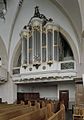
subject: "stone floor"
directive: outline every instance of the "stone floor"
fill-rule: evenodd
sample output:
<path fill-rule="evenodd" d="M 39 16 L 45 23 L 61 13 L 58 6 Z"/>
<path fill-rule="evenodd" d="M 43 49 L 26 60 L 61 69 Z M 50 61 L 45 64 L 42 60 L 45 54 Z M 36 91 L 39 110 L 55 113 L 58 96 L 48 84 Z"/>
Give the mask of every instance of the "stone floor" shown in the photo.
<path fill-rule="evenodd" d="M 66 120 L 73 120 L 72 117 L 72 112 L 73 111 L 69 110 L 67 111 L 66 112 Z"/>

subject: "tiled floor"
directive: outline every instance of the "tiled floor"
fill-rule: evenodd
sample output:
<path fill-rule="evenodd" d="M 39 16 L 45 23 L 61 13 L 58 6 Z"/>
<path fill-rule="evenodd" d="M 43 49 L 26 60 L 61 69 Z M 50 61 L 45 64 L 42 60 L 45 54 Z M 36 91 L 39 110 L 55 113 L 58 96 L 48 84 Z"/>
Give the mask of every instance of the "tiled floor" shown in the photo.
<path fill-rule="evenodd" d="M 66 113 L 66 120 L 72 120 L 72 111 L 70 110 L 69 109 Z"/>

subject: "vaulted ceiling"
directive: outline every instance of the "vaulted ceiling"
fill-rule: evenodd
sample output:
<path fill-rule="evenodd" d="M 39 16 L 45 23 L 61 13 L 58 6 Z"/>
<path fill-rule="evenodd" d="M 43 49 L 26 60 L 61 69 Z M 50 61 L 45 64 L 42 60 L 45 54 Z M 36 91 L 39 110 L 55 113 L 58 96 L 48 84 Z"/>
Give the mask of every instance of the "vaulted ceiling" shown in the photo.
<path fill-rule="evenodd" d="M 80 41 L 81 40 L 81 36 L 83 24 L 84 23 L 82 18 L 83 14 L 83 11 L 81 9 L 81 5 L 80 7 L 79 1 L 82 2 L 80 1 L 84 1 L 84 0 L 48 0 L 50 1 L 54 4 L 59 7 L 59 8 L 66 16 L 70 22 L 73 27 L 74 31 L 76 32 L 78 36 L 78 40 Z M 6 17 L 7 17 L 6 20 L 8 19 L 8 22 L 11 21 L 10 23 L 12 24 L 9 24 L 11 29 L 10 30 L 9 41 L 8 39 L 9 43 L 9 47 L 10 47 L 12 34 L 13 32 L 14 26 L 16 21 L 16 17 L 20 14 L 16 15 L 18 14 L 14 13 L 15 12 L 17 8 L 16 9 L 17 4 L 21 1 L 26 1 L 24 0 L 14 0 L 10 1 L 12 0 L 7 0 L 7 5 L 8 9 Z M 8 26 L 7 20 L 5 24 L 5 25 L 7 24 Z M 12 12 L 10 8 L 12 8 L 13 11 Z M 35 2 L 37 1 L 39 0 L 35 0 Z"/>
<path fill-rule="evenodd" d="M 64 12 L 70 21 L 74 28 L 74 29 L 77 33 L 80 38 L 81 36 L 82 28 L 82 24 L 81 15 L 80 8 L 78 0 L 51 0 L 54 4 L 58 4 L 59 8 Z"/>
<path fill-rule="evenodd" d="M 66 15 L 70 21 L 77 33 L 80 35 L 82 30 L 82 21 L 80 7 L 79 1 L 80 1 L 80 2 L 84 0 L 50 0 L 52 2 L 59 6 L 59 7 Z M 10 0 L 6 0 L 7 2 L 8 4 Z M 21 0 L 17 0 L 17 2 L 19 1 L 23 1 Z"/>

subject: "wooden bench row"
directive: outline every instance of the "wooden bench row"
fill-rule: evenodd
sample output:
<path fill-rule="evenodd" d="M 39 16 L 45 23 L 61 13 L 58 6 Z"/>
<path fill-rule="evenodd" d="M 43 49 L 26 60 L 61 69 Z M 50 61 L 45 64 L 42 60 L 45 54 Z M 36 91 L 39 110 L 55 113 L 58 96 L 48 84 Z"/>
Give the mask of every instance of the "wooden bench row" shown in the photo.
<path fill-rule="evenodd" d="M 16 107 L 12 107 L 11 109 L 5 108 L 7 109 L 3 109 L 5 110 L 1 113 L 0 114 L 0 120 L 8 120 L 14 117 L 15 117 L 28 113 L 33 111 L 33 112 L 37 110 L 40 110 L 40 105 L 38 102 L 35 106 L 27 107 L 27 105 L 23 106 L 23 105 L 19 107 L 19 106 L 15 108 Z M 46 108 L 47 108 L 47 115 L 49 118 L 51 114 L 52 116 L 51 110 L 52 112 L 51 107 L 50 105 L 52 104 L 48 104 Z M 43 108 L 44 108 L 44 107 L 43 106 Z M 44 113 L 45 113 L 45 112 L 44 111 Z M 38 115 L 37 114 L 37 116 L 38 116 Z"/>
<path fill-rule="evenodd" d="M 65 114 L 64 113 L 61 109 L 61 111 L 58 111 L 58 113 L 54 114 L 55 108 L 53 107 L 57 107 L 54 105 L 56 104 L 51 102 L 51 103 L 44 104 L 44 101 L 41 108 L 40 103 L 36 102 L 35 105 L 36 106 L 31 106 L 31 102 L 29 102 L 28 105 L 9 105 L 9 107 L 4 108 L 6 107 L 2 108 L 4 109 L 0 108 L 0 120 L 47 120 L 54 115 L 56 117 L 54 118 L 58 118 L 56 120 L 60 120 L 64 120 L 64 116 L 63 118 L 61 117 Z M 63 114 L 60 118 L 60 119 L 59 118 L 58 116 L 61 116 L 58 114 L 62 114 L 63 112 Z M 55 119 L 51 119 L 51 120 L 55 120 Z"/>
<path fill-rule="evenodd" d="M 39 109 L 33 112 L 27 113 L 23 115 L 21 115 L 12 119 L 9 120 L 47 120 L 47 108 L 45 107 L 40 109 Z"/>
<path fill-rule="evenodd" d="M 49 106 L 42 108 L 32 112 L 28 113 L 25 114 L 9 120 L 65 120 L 65 107 L 63 107 L 56 113 L 52 113 L 52 111 L 50 111 L 49 107 L 48 109 Z M 50 116 L 49 117 L 49 115 L 50 115 Z"/>
<path fill-rule="evenodd" d="M 73 111 L 73 120 L 84 120 L 84 106 L 74 106 Z"/>
<path fill-rule="evenodd" d="M 14 106 L 3 108 L 0 109 L 0 114 L 7 111 L 18 110 L 16 109 L 28 108 L 28 105 L 22 105 L 18 106 Z"/>
<path fill-rule="evenodd" d="M 27 105 L 21 104 L 17 105 L 19 104 L 15 105 L 14 104 L 12 105 L 13 104 L 9 105 L 11 104 L 7 105 L 1 105 L 0 112 L 0 113 L 8 111 L 15 109 L 18 109 L 32 106 L 31 100 L 30 102 L 29 100 Z M 46 106 L 49 102 L 47 100 L 46 102 L 42 101 L 39 102 L 35 101 L 35 105 L 39 104 L 40 109 L 41 108 Z M 50 102 L 52 107 L 52 111 L 55 112 L 56 112 L 57 102 L 56 103 Z"/>
<path fill-rule="evenodd" d="M 63 109 L 65 108 L 61 109 L 56 113 L 47 120 L 65 120 L 65 109 Z"/>
<path fill-rule="evenodd" d="M 30 106 L 32 107 L 27 108 L 29 107 L 26 108 L 16 109 L 9 111 L 4 112 L 0 114 L 0 120 L 8 120 L 14 117 L 15 117 L 28 113 L 36 110 L 36 106 Z"/>

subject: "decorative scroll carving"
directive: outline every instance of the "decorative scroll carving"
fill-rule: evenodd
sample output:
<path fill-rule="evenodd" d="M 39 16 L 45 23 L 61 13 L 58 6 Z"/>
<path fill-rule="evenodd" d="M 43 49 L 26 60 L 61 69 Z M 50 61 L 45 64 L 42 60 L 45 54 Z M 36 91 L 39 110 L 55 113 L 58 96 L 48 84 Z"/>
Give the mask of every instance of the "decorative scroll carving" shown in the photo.
<path fill-rule="evenodd" d="M 52 22 L 53 21 L 52 18 L 50 18 L 48 19 L 44 14 L 40 14 L 39 9 L 38 5 L 37 7 L 36 5 L 35 10 L 33 18 L 32 16 L 27 26 L 24 26 L 24 29 L 27 29 L 28 26 L 31 31 L 32 28 L 31 23 L 32 19 L 37 17 L 38 18 L 42 19 L 43 20 L 42 24 L 43 26 L 48 22 Z"/>
<path fill-rule="evenodd" d="M 39 68 L 40 64 L 36 64 L 38 63 L 32 65 L 37 69 Z"/>

